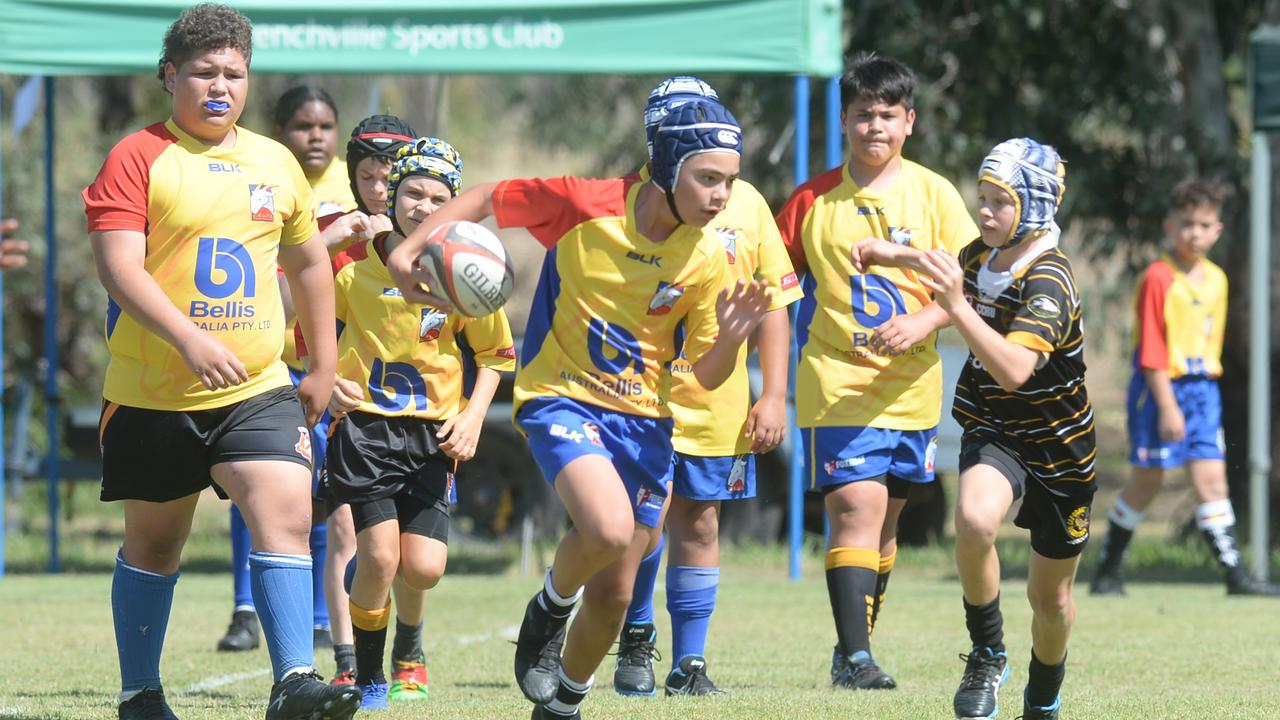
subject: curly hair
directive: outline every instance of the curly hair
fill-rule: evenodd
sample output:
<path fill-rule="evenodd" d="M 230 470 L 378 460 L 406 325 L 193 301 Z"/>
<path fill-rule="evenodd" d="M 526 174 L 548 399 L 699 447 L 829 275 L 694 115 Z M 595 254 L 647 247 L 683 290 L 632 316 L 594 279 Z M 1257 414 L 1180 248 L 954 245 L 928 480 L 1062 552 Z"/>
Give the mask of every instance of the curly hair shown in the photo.
<path fill-rule="evenodd" d="M 158 76 L 163 82 L 166 64 L 171 63 L 176 67 L 190 60 L 200 53 L 225 49 L 234 49 L 242 54 L 247 64 L 251 61 L 252 49 L 252 27 L 250 21 L 238 11 L 228 6 L 215 3 L 201 3 L 186 9 L 168 29 L 165 34 L 161 56 L 158 63 Z"/>
<path fill-rule="evenodd" d="M 1189 210 L 1205 206 L 1209 206 L 1215 210 L 1221 212 L 1228 198 L 1229 191 L 1225 185 L 1216 179 L 1205 179 L 1191 178 L 1180 182 L 1170 191 L 1170 210 Z"/>

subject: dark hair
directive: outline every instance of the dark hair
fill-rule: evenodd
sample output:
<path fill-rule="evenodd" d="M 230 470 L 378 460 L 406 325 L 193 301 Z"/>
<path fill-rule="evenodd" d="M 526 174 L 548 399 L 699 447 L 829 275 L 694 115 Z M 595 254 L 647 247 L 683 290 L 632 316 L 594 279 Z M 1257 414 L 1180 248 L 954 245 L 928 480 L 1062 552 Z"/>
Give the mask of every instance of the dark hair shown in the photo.
<path fill-rule="evenodd" d="M 248 19 L 238 11 L 228 6 L 214 3 L 201 3 L 186 9 L 167 29 L 163 42 L 162 52 L 158 65 L 158 77 L 163 81 L 165 77 L 165 65 L 171 62 L 176 68 L 201 53 L 233 48 L 242 54 L 247 64 L 251 61 L 252 49 L 252 27 Z"/>
<path fill-rule="evenodd" d="M 1207 205 L 1220 212 L 1224 205 L 1228 195 L 1228 191 L 1225 185 L 1215 179 L 1207 179 L 1189 178 L 1178 183 L 1170 192 L 1170 208 L 1175 211 L 1192 209 Z"/>
<path fill-rule="evenodd" d="M 274 111 L 274 126 L 277 133 L 283 130 L 297 110 L 303 105 L 309 102 L 316 101 L 322 102 L 333 111 L 335 123 L 338 119 L 338 111 L 335 100 L 325 89 L 316 86 L 302 85 L 291 88 L 283 93 L 277 101 Z"/>
<path fill-rule="evenodd" d="M 913 109 L 916 76 L 908 66 L 896 60 L 879 57 L 871 52 L 862 52 L 849 59 L 846 72 L 840 77 L 841 107 L 846 110 L 853 102 L 863 98 L 878 100 L 890 105 L 901 104 L 908 110 Z"/>

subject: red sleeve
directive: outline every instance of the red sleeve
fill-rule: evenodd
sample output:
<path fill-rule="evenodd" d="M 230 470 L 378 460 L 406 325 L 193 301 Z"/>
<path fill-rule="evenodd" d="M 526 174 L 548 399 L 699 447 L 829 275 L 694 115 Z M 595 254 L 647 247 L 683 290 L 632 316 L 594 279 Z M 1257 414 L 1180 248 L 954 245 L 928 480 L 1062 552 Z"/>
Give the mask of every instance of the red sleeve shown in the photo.
<path fill-rule="evenodd" d="M 334 221 L 350 213 L 348 212 L 341 212 L 339 211 L 322 216 L 317 219 L 318 231 L 321 232 L 325 231 Z"/>
<path fill-rule="evenodd" d="M 514 179 L 501 182 L 494 188 L 492 196 L 495 217 L 500 228 L 524 227 L 548 250 L 552 249 L 561 238 L 575 227 L 588 220 L 601 217 L 624 216 L 627 190 L 638 178 L 592 180 L 567 176 L 558 178 L 536 179 Z"/>
<path fill-rule="evenodd" d="M 1165 262 L 1155 262 L 1147 269 L 1137 294 L 1136 304 L 1137 334 L 1138 342 L 1137 355 L 1139 367 L 1143 369 L 1168 371 L 1169 367 L 1169 356 L 1166 335 L 1167 330 L 1164 309 L 1166 295 L 1173 281 L 1173 271 Z"/>
<path fill-rule="evenodd" d="M 817 198 L 837 187 L 843 180 L 843 165 L 826 172 L 799 186 L 792 194 L 775 218 L 795 272 L 801 274 L 807 272 L 807 260 L 804 250 L 803 226 L 806 218 Z"/>
<path fill-rule="evenodd" d="M 128 135 L 112 149 L 94 181 L 82 193 L 90 232 L 120 230 L 146 232 L 147 224 L 149 178 L 151 167 L 158 156 L 177 139 L 160 123 Z"/>

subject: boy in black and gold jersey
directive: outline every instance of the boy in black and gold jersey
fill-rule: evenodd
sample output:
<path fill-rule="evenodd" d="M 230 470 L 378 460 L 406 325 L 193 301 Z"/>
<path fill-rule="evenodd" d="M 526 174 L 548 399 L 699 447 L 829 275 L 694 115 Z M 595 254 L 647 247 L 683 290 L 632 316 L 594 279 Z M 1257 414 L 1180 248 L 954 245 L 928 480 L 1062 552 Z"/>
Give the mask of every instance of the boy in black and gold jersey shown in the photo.
<path fill-rule="evenodd" d="M 1025 137 L 1002 142 L 983 160 L 979 180 L 981 238 L 967 245 L 956 258 L 941 250 L 922 252 L 876 240 L 855 248 L 855 265 L 892 264 L 917 270 L 972 351 L 958 381 L 953 414 L 964 429 L 960 459 L 961 475 L 955 522 L 957 564 L 964 592 L 966 620 L 973 644 L 953 706 L 957 718 L 992 718 L 998 712 L 997 691 L 1009 677 L 999 606 L 1000 566 L 993 539 L 1013 501 L 1024 498 L 1014 523 L 1032 532 L 1027 594 L 1033 608 L 1032 653 L 1022 715 L 1026 719 L 1058 718 L 1068 635 L 1075 616 L 1072 590 L 1080 553 L 1088 539 L 1090 507 L 1094 490 L 1095 443 L 1092 411 L 1085 387 L 1080 304 L 1069 260 L 1057 249 L 1060 232 L 1053 218 L 1063 193 L 1063 166 L 1055 149 Z"/>

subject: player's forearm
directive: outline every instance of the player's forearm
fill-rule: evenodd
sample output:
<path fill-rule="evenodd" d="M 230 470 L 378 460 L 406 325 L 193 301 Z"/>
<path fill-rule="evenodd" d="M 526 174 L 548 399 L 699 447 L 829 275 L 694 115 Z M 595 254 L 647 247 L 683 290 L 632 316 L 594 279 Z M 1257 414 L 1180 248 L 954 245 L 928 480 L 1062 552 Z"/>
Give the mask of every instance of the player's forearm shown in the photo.
<path fill-rule="evenodd" d="M 917 317 L 927 322 L 931 329 L 930 332 L 935 332 L 944 328 L 951 324 L 951 317 L 945 309 L 940 306 L 937 302 L 931 302 L 920 310 L 915 313 Z"/>
<path fill-rule="evenodd" d="M 498 371 L 485 367 L 479 367 L 477 371 L 473 388 L 465 411 L 482 416 L 486 414 L 498 387 L 500 382 L 501 375 Z"/>
<path fill-rule="evenodd" d="M 738 350 L 741 343 L 728 340 L 723 335 L 718 337 L 709 349 L 693 363 L 692 368 L 695 378 L 702 387 L 708 390 L 714 390 L 724 383 L 731 375 L 735 366 Z"/>
<path fill-rule="evenodd" d="M 790 342 L 790 327 L 788 314 L 784 307 L 767 312 L 758 329 L 758 349 L 763 382 L 762 397 L 773 397 L 779 399 L 785 399 L 787 388 Z"/>
<path fill-rule="evenodd" d="M 1147 385 L 1158 408 L 1162 409 L 1173 409 L 1178 407 L 1172 387 L 1171 380 L 1167 370 L 1160 370 L 1143 368 L 1142 372 Z"/>
<path fill-rule="evenodd" d="M 336 368 L 336 348 L 334 290 L 332 273 L 326 254 L 317 237 L 301 245 L 281 248 L 281 259 L 291 292 L 299 326 L 307 343 L 310 373 L 333 373 Z"/>
<path fill-rule="evenodd" d="M 909 269 L 918 272 L 923 272 L 923 265 L 921 261 L 924 253 L 917 249 L 901 245 L 885 240 L 881 240 L 874 245 L 870 260 L 872 265 Z"/>
<path fill-rule="evenodd" d="M 966 303 L 954 308 L 950 314 L 954 325 L 962 335 L 973 354 L 1003 389 L 1012 392 L 1024 385 L 1034 372 L 1039 358 L 1038 352 L 1011 342 L 991 327 Z"/>

